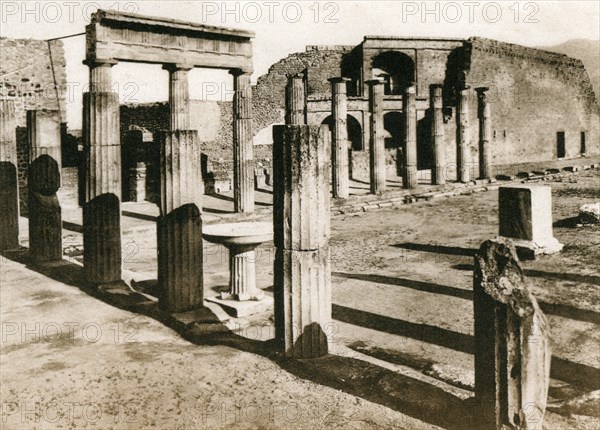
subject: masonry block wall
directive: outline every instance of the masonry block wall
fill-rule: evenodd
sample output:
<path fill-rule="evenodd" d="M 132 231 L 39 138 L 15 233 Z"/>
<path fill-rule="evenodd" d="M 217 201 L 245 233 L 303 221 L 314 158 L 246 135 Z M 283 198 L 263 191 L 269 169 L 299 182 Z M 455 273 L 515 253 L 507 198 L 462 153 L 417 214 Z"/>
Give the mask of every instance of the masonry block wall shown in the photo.
<path fill-rule="evenodd" d="M 51 41 L 28 39 L 18 39 L 0 38 L 0 50 L 1 54 L 0 69 L 0 96 L 15 99 L 17 131 L 18 169 L 21 213 L 27 214 L 27 168 L 29 161 L 29 150 L 26 131 L 26 110 L 43 109 L 60 110 L 62 122 L 66 122 L 67 87 L 66 64 L 64 53 L 63 42 L 59 40 Z"/>
<path fill-rule="evenodd" d="M 532 162 L 556 159 L 560 155 L 557 151 L 557 134 L 563 131 L 565 138 L 565 158 L 575 158 L 581 156 L 581 133 L 586 132 L 587 155 L 600 155 L 599 115 L 600 109 L 588 75 L 581 61 L 564 55 L 481 38 L 470 38 L 465 47 L 470 53 L 470 61 L 465 68 L 468 82 L 473 86 L 488 86 L 492 117 L 493 164 L 497 165 L 524 162 Z M 476 124 L 476 96 L 473 91 L 471 115 L 472 124 Z M 477 154 L 477 127 L 472 129 L 473 154 Z"/>

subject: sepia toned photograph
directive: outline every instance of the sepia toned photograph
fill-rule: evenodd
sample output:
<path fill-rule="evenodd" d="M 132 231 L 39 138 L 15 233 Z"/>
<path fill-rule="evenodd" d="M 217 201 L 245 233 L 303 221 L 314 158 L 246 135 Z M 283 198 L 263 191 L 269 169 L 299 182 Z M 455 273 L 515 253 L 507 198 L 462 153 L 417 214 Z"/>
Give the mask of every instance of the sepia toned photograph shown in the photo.
<path fill-rule="evenodd" d="M 600 430 L 600 1 L 382 1 L 0 1 L 0 430 Z"/>

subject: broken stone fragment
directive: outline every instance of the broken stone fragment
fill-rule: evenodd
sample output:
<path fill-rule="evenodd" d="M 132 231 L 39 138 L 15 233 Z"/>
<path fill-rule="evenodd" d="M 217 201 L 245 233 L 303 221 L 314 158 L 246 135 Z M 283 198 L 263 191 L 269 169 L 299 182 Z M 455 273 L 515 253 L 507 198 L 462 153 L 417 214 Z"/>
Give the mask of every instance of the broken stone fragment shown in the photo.
<path fill-rule="evenodd" d="M 596 202 L 598 203 L 585 204 L 580 207 L 579 214 L 579 218 L 581 223 L 586 224 L 596 224 L 600 223 L 600 202 Z"/>

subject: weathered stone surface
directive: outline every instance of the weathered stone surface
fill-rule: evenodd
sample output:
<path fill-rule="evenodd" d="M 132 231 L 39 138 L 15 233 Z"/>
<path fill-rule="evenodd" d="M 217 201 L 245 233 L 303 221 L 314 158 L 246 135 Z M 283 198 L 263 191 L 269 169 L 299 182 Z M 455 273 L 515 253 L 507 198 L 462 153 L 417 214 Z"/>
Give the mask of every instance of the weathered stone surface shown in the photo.
<path fill-rule="evenodd" d="M 430 92 L 430 108 L 432 112 L 432 127 L 431 134 L 433 141 L 433 149 L 434 165 L 432 171 L 432 184 L 437 185 L 442 185 L 446 183 L 445 170 L 444 166 L 445 162 L 444 124 L 443 119 L 443 105 L 442 90 L 443 86 L 440 84 L 431 85 Z"/>
<path fill-rule="evenodd" d="M 203 258 L 202 235 L 202 222 L 199 209 L 194 203 L 182 205 L 165 215 L 160 216 L 157 223 L 158 273 L 158 284 L 161 290 L 159 303 L 162 308 L 171 312 L 182 312 L 201 307 L 203 302 Z"/>
<path fill-rule="evenodd" d="M 542 429 L 543 419 L 546 406 L 550 376 L 551 348 L 550 329 L 546 318 L 540 309 L 536 300 L 530 292 L 514 248 L 494 241 L 485 241 L 475 257 L 474 284 L 475 388 L 476 417 L 479 421 L 477 429 Z"/>
<path fill-rule="evenodd" d="M 348 155 L 349 147 L 347 124 L 347 105 L 346 84 L 350 79 L 341 77 L 329 79 L 332 85 L 332 115 L 333 119 L 331 160 L 332 164 L 332 197 L 346 199 L 349 197 L 349 159 Z"/>
<path fill-rule="evenodd" d="M 29 158 L 31 162 L 41 155 L 46 154 L 50 156 L 58 163 L 60 173 L 61 164 L 61 118 L 59 110 L 28 110 L 26 115 L 28 139 L 30 154 Z"/>
<path fill-rule="evenodd" d="M 492 151 L 490 139 L 491 139 L 491 110 L 487 95 L 488 87 L 479 87 L 475 89 L 478 95 L 478 109 L 479 131 L 479 149 L 480 153 L 479 166 L 479 177 L 482 179 L 490 179 L 492 176 Z"/>
<path fill-rule="evenodd" d="M 596 224 L 600 223 L 600 202 L 594 203 L 586 204 L 582 205 L 579 210 L 579 218 L 581 223 L 586 224 Z"/>
<path fill-rule="evenodd" d="M 190 128 L 189 84 L 188 73 L 192 68 L 192 66 L 177 64 L 167 64 L 162 67 L 169 71 L 169 101 L 170 115 L 169 130 L 189 130 Z"/>
<path fill-rule="evenodd" d="M 469 148 L 470 144 L 469 139 L 470 134 L 469 115 L 469 105 L 468 101 L 469 97 L 469 86 L 465 86 L 459 93 L 457 112 L 458 119 L 457 136 L 457 142 L 458 150 L 457 157 L 458 167 L 457 171 L 458 175 L 458 181 L 465 183 L 470 180 L 470 159 Z"/>
<path fill-rule="evenodd" d="M 99 284 L 115 282 L 121 279 L 121 258 L 122 252 L 121 248 L 120 201 L 116 195 L 109 193 L 104 193 L 83 204 L 83 220 L 84 270 L 86 274 L 86 279 L 92 283 Z"/>
<path fill-rule="evenodd" d="M 298 74 L 293 74 L 288 76 L 287 80 L 287 84 L 285 88 L 285 123 L 291 125 L 302 125 L 307 123 L 307 101 L 305 76 L 302 72 Z"/>
<path fill-rule="evenodd" d="M 404 146 L 403 175 L 403 187 L 406 189 L 412 189 L 417 187 L 418 172 L 417 167 L 417 134 L 416 89 L 414 86 L 410 86 L 405 91 L 403 99 L 404 125 Z"/>
<path fill-rule="evenodd" d="M 18 248 L 19 244 L 18 238 L 19 232 L 19 192 L 17 166 L 17 156 L 15 110 L 14 100 L 0 99 L 0 251 L 14 249 Z"/>
<path fill-rule="evenodd" d="M 274 269 L 274 291 L 276 338 L 281 349 L 288 357 L 311 358 L 324 355 L 328 353 L 327 331 L 330 327 L 331 315 L 331 275 L 329 241 L 330 233 L 330 214 L 329 175 L 331 170 L 326 149 L 331 142 L 328 127 L 288 125 L 274 127 L 274 160 L 281 168 L 274 174 L 274 239 L 276 250 Z"/>
<path fill-rule="evenodd" d="M 386 188 L 386 168 L 385 155 L 383 117 L 383 97 L 384 89 L 381 81 L 376 79 L 365 82 L 369 85 L 369 108 L 371 119 L 371 130 L 369 146 L 370 156 L 370 194 L 380 194 L 384 192 Z"/>
<path fill-rule="evenodd" d="M 540 254 L 548 254 L 559 252 L 563 246 L 553 237 L 552 222 L 552 211 L 551 188 L 546 186 L 526 185 L 513 185 L 499 187 L 499 235 L 514 241 L 521 255 L 530 257 Z"/>
<path fill-rule="evenodd" d="M 250 74 L 244 73 L 240 70 L 233 71 L 234 79 L 233 120 L 234 176 L 234 208 L 235 212 L 250 213 L 254 212 L 254 165 L 252 119 L 252 91 L 250 79 Z"/>

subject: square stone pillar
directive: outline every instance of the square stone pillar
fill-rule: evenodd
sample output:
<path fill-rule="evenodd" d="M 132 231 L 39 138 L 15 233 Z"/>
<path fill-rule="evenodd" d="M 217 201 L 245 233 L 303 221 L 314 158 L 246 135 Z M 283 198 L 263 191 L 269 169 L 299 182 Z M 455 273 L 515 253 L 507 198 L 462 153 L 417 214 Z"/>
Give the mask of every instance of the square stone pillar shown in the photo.
<path fill-rule="evenodd" d="M 457 155 L 458 167 L 457 169 L 458 181 L 464 183 L 470 181 L 470 158 L 469 135 L 470 131 L 469 126 L 469 86 L 465 86 L 462 90 L 459 91 L 457 111 L 457 117 L 458 121 L 457 128 Z"/>
<path fill-rule="evenodd" d="M 382 81 L 378 79 L 366 81 L 369 87 L 369 99 L 370 121 L 371 128 L 369 149 L 370 151 L 370 194 L 382 194 L 386 189 L 386 164 L 383 121 L 383 88 Z"/>
<path fill-rule="evenodd" d="M 406 189 L 413 189 L 417 187 L 418 181 L 417 158 L 417 134 L 416 87 L 411 84 L 406 90 L 403 96 L 404 130 L 404 146 L 403 187 Z"/>
<path fill-rule="evenodd" d="M 474 282 L 474 334 L 475 356 L 475 412 L 476 428 L 484 430 L 527 429 L 542 429 L 550 378 L 551 350 L 550 330 L 547 319 L 540 309 L 535 298 L 530 292 L 513 246 L 491 241 L 483 243 L 475 259 Z"/>
<path fill-rule="evenodd" d="M 118 94 L 112 90 L 111 68 L 118 62 L 109 59 L 97 60 L 85 62 L 90 68 L 90 91 L 83 94 L 83 112 L 84 174 L 85 192 L 83 214 L 84 270 L 88 281 L 98 284 L 112 283 L 121 280 L 121 157 Z"/>
<path fill-rule="evenodd" d="M 19 247 L 19 192 L 17 168 L 18 164 L 17 159 L 15 107 L 14 100 L 4 99 L 0 99 L 0 251 L 16 249 Z"/>
<path fill-rule="evenodd" d="M 62 260 L 62 222 L 60 205 L 56 194 L 60 186 L 61 135 L 60 128 L 60 111 L 43 111 L 29 110 L 26 115 L 27 121 L 27 131 L 30 156 L 30 164 L 28 168 L 28 190 L 29 232 L 30 254 L 34 262 L 39 263 L 58 261 Z"/>
<path fill-rule="evenodd" d="M 47 154 L 57 162 L 60 173 L 61 165 L 61 119 L 59 110 L 28 110 L 26 114 L 26 119 L 29 148 L 29 160 L 32 162 L 41 155 Z"/>
<path fill-rule="evenodd" d="M 479 150 L 480 154 L 479 161 L 479 175 L 481 179 L 492 179 L 492 152 L 490 140 L 491 136 L 491 111 L 486 92 L 490 89 L 486 87 L 479 87 L 475 89 L 478 95 L 478 109 L 479 131 Z"/>
<path fill-rule="evenodd" d="M 250 213 L 254 212 L 254 168 L 253 145 L 252 116 L 252 91 L 250 79 L 250 74 L 239 69 L 235 69 L 230 72 L 234 77 L 233 123 L 234 170 L 234 208 L 235 212 Z"/>
<path fill-rule="evenodd" d="M 533 258 L 539 254 L 549 254 L 561 251 L 563 247 L 553 236 L 551 187 L 535 185 L 512 185 L 499 188 L 499 232 L 500 238 L 510 239 L 514 242 L 521 258 Z"/>
<path fill-rule="evenodd" d="M 430 86 L 430 109 L 432 117 L 432 128 L 431 133 L 433 145 L 433 151 L 434 164 L 432 167 L 431 176 L 433 185 L 442 185 L 446 183 L 445 170 L 445 153 L 444 132 L 443 109 L 443 103 L 442 92 L 443 86 L 440 84 L 435 84 Z"/>
<path fill-rule="evenodd" d="M 163 309 L 172 312 L 182 312 L 203 306 L 203 261 L 201 208 L 203 195 L 200 145 L 197 130 L 181 129 L 173 129 L 158 135 L 160 150 L 161 191 L 160 214 L 157 224 L 158 266 L 158 283 L 161 290 L 160 304 Z M 170 72 L 170 90 L 169 95 L 171 115 L 171 126 L 190 126 L 189 114 L 188 73 L 189 67 L 174 65 L 164 66 Z"/>
<path fill-rule="evenodd" d="M 332 85 L 332 116 L 333 120 L 332 133 L 332 149 L 331 153 L 332 167 L 332 194 L 334 198 L 348 199 L 349 195 L 349 170 L 347 117 L 347 106 L 346 83 L 351 79 L 342 77 L 328 79 Z"/>
<path fill-rule="evenodd" d="M 281 349 L 288 357 L 303 358 L 319 357 L 328 353 L 327 331 L 331 322 L 331 275 L 329 242 L 330 234 L 330 199 L 329 180 L 331 166 L 328 159 L 327 148 L 330 143 L 330 133 L 327 127 L 300 125 L 274 126 L 273 165 L 281 167 L 274 170 L 274 242 L 276 249 L 274 269 L 276 338 Z"/>

